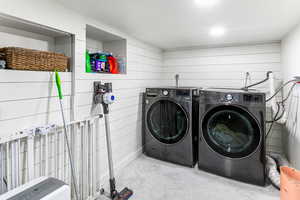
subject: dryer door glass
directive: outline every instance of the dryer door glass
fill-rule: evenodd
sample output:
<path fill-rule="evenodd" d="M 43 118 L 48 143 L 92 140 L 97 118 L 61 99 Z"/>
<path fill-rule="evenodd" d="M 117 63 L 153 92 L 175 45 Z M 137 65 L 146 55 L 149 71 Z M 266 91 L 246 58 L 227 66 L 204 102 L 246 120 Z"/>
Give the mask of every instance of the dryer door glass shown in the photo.
<path fill-rule="evenodd" d="M 261 136 L 260 132 L 260 128 L 255 118 L 251 115 L 245 110 L 239 107 L 235 106 L 220 106 L 213 109 L 205 115 L 202 125 L 203 135 L 205 140 L 212 149 L 222 155 L 233 158 L 241 158 L 246 156 L 252 153 L 256 150 L 259 145 L 260 140 Z"/>
<path fill-rule="evenodd" d="M 147 122 L 148 128 L 152 135 L 158 140 L 166 144 L 173 144 L 178 142 L 184 137 L 187 132 L 188 128 L 188 118 L 186 113 L 182 107 L 174 102 L 169 100 L 159 100 L 152 105 L 147 114 Z"/>

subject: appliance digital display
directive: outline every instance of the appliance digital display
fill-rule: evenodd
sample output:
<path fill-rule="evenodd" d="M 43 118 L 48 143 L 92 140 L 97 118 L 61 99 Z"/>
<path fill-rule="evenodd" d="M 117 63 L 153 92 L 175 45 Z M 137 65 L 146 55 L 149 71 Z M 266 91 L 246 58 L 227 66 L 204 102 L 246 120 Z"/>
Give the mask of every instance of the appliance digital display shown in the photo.
<path fill-rule="evenodd" d="M 190 90 L 176 90 L 176 95 L 179 96 L 190 96 Z"/>

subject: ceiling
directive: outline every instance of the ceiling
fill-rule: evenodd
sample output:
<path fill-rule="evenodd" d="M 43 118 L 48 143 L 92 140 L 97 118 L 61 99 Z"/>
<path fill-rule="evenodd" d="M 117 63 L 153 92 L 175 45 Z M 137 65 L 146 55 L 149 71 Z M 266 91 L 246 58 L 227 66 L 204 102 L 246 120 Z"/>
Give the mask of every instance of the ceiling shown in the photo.
<path fill-rule="evenodd" d="M 65 6 L 75 10 L 80 13 L 99 20 L 107 24 L 115 27 L 131 35 L 136 38 L 154 45 L 163 49 L 169 49 L 185 47 L 204 46 L 223 46 L 237 44 L 256 43 L 281 40 L 283 36 L 291 30 L 294 26 L 300 22 L 300 0 L 217 0 L 220 2 L 214 6 L 208 7 L 201 7 L 195 4 L 195 0 L 84 0 L 57 0 Z M 213 37 L 209 34 L 210 29 L 215 26 L 222 26 L 226 29 L 226 33 L 220 37 Z"/>

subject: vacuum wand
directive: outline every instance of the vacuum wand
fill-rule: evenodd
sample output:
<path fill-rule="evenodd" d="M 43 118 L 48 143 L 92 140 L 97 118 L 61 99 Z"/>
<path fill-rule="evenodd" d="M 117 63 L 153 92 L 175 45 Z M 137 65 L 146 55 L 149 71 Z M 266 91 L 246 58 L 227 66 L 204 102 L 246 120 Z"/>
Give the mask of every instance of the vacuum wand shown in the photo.
<path fill-rule="evenodd" d="M 109 175 L 110 193 L 106 194 L 105 190 L 102 188 L 100 192 L 102 194 L 100 195 L 105 195 L 109 198 L 113 200 L 125 200 L 129 199 L 132 195 L 133 193 L 134 192 L 126 187 L 120 192 L 117 191 L 116 187 L 116 183 L 114 173 L 113 161 L 112 156 L 111 134 L 110 132 L 109 111 L 109 105 L 115 102 L 115 97 L 112 92 L 112 83 L 109 83 L 101 84 L 101 82 L 95 82 L 94 85 L 94 103 L 98 104 L 101 103 L 103 107 L 104 116 L 105 120 L 106 140 L 107 146 L 108 159 L 109 171 Z"/>
<path fill-rule="evenodd" d="M 107 151 L 108 155 L 111 155 L 111 156 L 108 156 L 109 173 L 110 179 L 111 196 L 113 196 L 116 191 L 115 185 L 114 170 L 112 158 L 112 150 L 111 143 L 110 129 L 109 116 L 108 114 L 104 114 L 105 120 L 106 138 L 107 147 Z"/>

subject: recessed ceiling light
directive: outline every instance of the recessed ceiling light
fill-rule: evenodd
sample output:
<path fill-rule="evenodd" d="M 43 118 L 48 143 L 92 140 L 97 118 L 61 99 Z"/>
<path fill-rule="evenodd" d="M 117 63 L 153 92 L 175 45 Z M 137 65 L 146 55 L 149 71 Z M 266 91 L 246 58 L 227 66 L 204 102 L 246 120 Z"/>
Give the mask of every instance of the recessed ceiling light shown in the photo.
<path fill-rule="evenodd" d="M 198 5 L 200 7 L 210 7 L 214 6 L 219 3 L 220 0 L 194 0 L 197 6 Z"/>
<path fill-rule="evenodd" d="M 215 37 L 219 37 L 224 35 L 226 31 L 224 27 L 220 26 L 216 26 L 212 28 L 211 27 L 210 34 L 211 36 Z"/>

